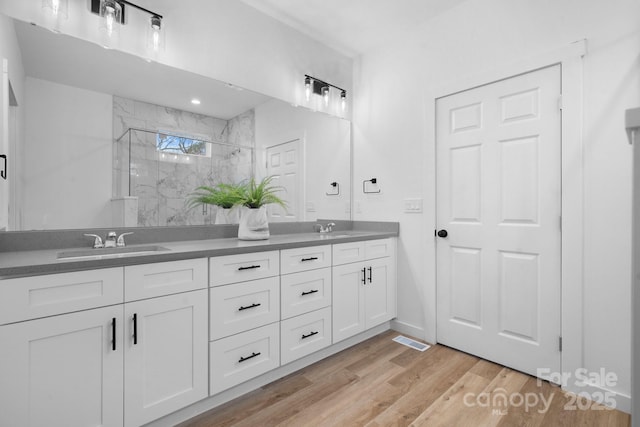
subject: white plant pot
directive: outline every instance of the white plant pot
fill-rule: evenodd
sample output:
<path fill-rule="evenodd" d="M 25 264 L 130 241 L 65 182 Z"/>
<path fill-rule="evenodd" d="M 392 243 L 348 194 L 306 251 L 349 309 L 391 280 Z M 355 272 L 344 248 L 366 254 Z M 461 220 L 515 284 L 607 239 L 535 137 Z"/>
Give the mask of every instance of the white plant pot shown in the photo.
<path fill-rule="evenodd" d="M 240 214 L 240 219 L 238 233 L 238 238 L 241 240 L 264 240 L 270 237 L 266 206 L 254 209 L 249 208 L 242 206 Z"/>
<path fill-rule="evenodd" d="M 235 208 L 224 208 L 218 207 L 216 213 L 215 220 L 215 224 L 239 224 L 239 210 Z"/>

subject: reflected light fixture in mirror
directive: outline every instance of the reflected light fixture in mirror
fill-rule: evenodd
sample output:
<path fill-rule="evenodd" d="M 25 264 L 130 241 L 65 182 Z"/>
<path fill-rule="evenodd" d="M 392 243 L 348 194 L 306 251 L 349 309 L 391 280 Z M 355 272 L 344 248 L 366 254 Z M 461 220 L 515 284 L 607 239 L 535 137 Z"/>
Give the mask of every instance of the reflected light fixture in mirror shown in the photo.
<path fill-rule="evenodd" d="M 55 32 L 59 32 L 60 21 L 68 19 L 68 0 L 42 0 L 42 8 L 44 12 L 46 25 L 48 27 Z"/>
<path fill-rule="evenodd" d="M 54 18 L 62 17 L 66 18 L 68 15 L 68 0 L 43 0 L 42 5 L 43 9 L 47 10 Z"/>
<path fill-rule="evenodd" d="M 100 2 L 99 15 L 104 18 L 99 25 L 100 32 L 106 36 L 105 47 L 110 47 L 115 40 L 119 37 L 120 25 L 123 19 L 122 12 L 122 8 L 121 4 L 114 0 L 101 0 Z"/>

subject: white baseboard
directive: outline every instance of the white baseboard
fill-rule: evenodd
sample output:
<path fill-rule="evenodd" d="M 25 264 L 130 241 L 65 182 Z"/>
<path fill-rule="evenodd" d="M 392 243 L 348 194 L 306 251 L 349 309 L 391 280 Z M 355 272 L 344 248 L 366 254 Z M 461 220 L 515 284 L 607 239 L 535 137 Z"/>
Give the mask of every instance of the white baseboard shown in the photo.
<path fill-rule="evenodd" d="M 390 329 L 390 323 L 386 322 L 353 337 L 346 339 L 310 355 L 273 370 L 253 379 L 220 393 L 202 400 L 191 405 L 150 423 L 145 427 L 171 427 L 188 420 L 194 417 L 252 391 L 314 363 L 357 344 L 383 332 Z"/>
<path fill-rule="evenodd" d="M 395 319 L 391 321 L 391 329 L 392 329 L 400 333 L 408 335 L 421 340 L 425 340 L 424 339 L 425 332 L 423 328 L 404 322 Z"/>

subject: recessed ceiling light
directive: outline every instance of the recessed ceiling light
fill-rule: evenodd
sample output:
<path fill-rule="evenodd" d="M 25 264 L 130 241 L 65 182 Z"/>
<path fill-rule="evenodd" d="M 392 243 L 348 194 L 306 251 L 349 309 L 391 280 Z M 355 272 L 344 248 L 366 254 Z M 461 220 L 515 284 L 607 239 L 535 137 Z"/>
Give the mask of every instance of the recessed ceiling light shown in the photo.
<path fill-rule="evenodd" d="M 193 98 L 191 101 L 192 104 L 196 105 L 200 105 L 201 103 L 201 101 L 199 99 Z"/>

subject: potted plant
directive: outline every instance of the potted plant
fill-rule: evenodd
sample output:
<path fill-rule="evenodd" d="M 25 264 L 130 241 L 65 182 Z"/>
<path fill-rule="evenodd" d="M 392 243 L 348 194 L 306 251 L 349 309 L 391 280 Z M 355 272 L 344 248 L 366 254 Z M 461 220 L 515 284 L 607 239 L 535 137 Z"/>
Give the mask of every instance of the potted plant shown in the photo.
<path fill-rule="evenodd" d="M 237 224 L 239 220 L 238 217 L 238 210 L 232 209 L 243 202 L 244 198 L 244 186 L 236 184 L 230 184 L 218 183 L 215 187 L 205 186 L 198 187 L 195 192 L 190 195 L 189 205 L 192 207 L 198 205 L 205 204 L 217 206 L 218 208 L 216 212 L 215 224 Z"/>
<path fill-rule="evenodd" d="M 263 178 L 259 183 L 252 177 L 249 182 L 241 186 L 242 200 L 238 203 L 241 205 L 240 220 L 238 234 L 238 238 L 242 240 L 262 240 L 270 238 L 266 205 L 271 204 L 276 204 L 286 208 L 286 203 L 275 194 L 283 189 L 283 187 L 272 185 L 273 176 Z"/>

